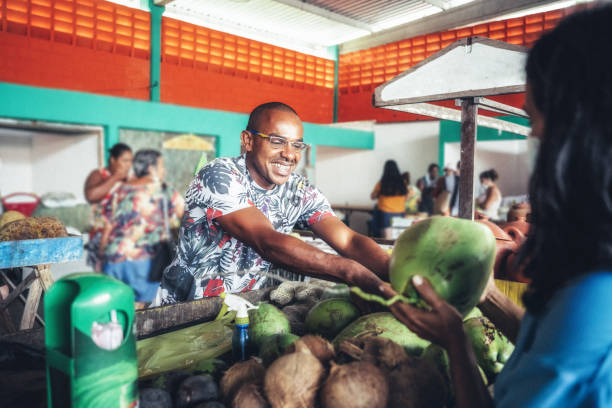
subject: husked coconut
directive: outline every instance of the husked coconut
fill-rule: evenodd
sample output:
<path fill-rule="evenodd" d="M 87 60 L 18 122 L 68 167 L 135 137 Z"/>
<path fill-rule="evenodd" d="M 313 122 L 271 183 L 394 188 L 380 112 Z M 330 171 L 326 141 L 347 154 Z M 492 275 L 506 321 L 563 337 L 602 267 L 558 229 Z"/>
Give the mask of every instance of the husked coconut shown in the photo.
<path fill-rule="evenodd" d="M 238 391 L 234 397 L 231 404 L 231 408 L 265 408 L 269 407 L 268 403 L 262 395 L 258 386 L 252 383 L 247 383 L 242 386 Z"/>
<path fill-rule="evenodd" d="M 439 371 L 431 362 L 420 358 L 412 357 L 408 357 L 408 361 L 403 363 L 389 373 L 388 377 L 389 391 L 389 408 L 419 408 L 423 407 L 434 408 L 441 408 L 445 406 L 448 400 L 449 391 L 443 375 Z"/>
<path fill-rule="evenodd" d="M 264 389 L 266 397 L 273 408 L 309 408 L 314 407 L 318 388 L 325 372 L 323 365 L 304 344 L 296 344 L 296 351 L 283 356 L 273 362 L 267 370 L 264 381 Z"/>
<path fill-rule="evenodd" d="M 387 370 L 391 370 L 402 363 L 408 360 L 408 356 L 403 347 L 389 339 L 375 336 L 369 336 L 362 338 L 352 338 L 344 340 L 339 347 L 340 353 L 346 354 L 355 360 L 374 363 L 378 366 Z"/>
<path fill-rule="evenodd" d="M 322 386 L 320 398 L 322 408 L 386 408 L 388 399 L 388 386 L 386 377 L 382 370 L 372 363 L 357 361 L 344 365 L 337 365 L 333 363 L 330 372 L 329 376 Z"/>
<path fill-rule="evenodd" d="M 287 351 L 291 352 L 295 351 L 298 343 L 306 346 L 315 357 L 324 364 L 335 358 L 336 354 L 334 349 L 330 342 L 329 342 L 320 336 L 316 335 L 306 335 L 295 341 L 292 345 L 288 347 Z"/>
<path fill-rule="evenodd" d="M 236 363 L 227 370 L 220 381 L 220 391 L 223 401 L 228 402 L 232 401 L 233 397 L 243 384 L 248 383 L 253 383 L 257 385 L 261 385 L 265 374 L 265 368 L 257 359 L 252 358 L 248 360 Z"/>

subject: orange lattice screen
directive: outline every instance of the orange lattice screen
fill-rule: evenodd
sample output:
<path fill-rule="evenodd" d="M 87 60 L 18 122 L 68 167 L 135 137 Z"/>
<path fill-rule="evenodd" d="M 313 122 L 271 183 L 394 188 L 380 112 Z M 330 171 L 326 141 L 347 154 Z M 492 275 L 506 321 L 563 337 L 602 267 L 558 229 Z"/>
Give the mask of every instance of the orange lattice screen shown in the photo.
<path fill-rule="evenodd" d="M 107 2 L 91 0 L 0 0 L 0 31 L 89 48 L 144 58 L 149 58 L 150 20 L 149 13 Z"/>
<path fill-rule="evenodd" d="M 341 94 L 356 93 L 364 91 L 370 92 L 377 86 L 404 71 L 455 41 L 470 36 L 482 36 L 518 45 L 531 46 L 539 37 L 542 33 L 553 28 L 564 16 L 572 12 L 574 8 L 568 8 L 501 21 L 494 22 L 453 30 L 420 36 L 342 55 L 339 62 L 339 90 Z"/>
<path fill-rule="evenodd" d="M 334 88 L 334 61 L 301 53 L 191 24 L 168 18 L 162 18 L 162 60 L 167 63 L 198 68 L 210 71 L 248 78 L 267 78 L 282 83 L 328 88 Z"/>

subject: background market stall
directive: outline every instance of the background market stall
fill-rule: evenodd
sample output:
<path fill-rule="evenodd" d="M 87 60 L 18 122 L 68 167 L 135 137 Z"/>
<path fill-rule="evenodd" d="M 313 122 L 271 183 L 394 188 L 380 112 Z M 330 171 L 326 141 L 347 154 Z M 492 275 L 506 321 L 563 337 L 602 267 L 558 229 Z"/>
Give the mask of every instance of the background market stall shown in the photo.
<path fill-rule="evenodd" d="M 492 117 L 479 115 L 479 109 L 500 114 L 516 116 L 526 118 L 526 113 L 521 109 L 486 98 L 490 96 L 521 92 L 525 92 L 525 79 L 524 68 L 526 57 L 526 48 L 481 37 L 469 37 L 455 42 L 385 83 L 377 87 L 373 96 L 373 106 L 388 109 L 461 122 L 461 176 L 459 190 L 459 217 L 470 219 L 474 219 L 474 157 L 477 125 L 526 136 L 531 132 L 528 127 Z M 446 104 L 432 104 L 450 100 L 462 110 L 454 109 Z"/>

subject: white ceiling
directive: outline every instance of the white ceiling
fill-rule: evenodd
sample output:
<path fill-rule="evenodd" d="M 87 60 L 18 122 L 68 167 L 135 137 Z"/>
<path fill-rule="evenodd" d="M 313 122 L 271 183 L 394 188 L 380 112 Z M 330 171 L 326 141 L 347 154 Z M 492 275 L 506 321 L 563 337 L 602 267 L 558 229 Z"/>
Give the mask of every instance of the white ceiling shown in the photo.
<path fill-rule="evenodd" d="M 539 0 L 155 0 L 155 4 L 165 4 L 165 16 L 217 30 L 309 54 L 334 59 L 334 52 L 329 46 L 340 45 L 339 53 L 346 53 L 415 36 L 477 23 L 510 14 L 517 16 L 531 14 L 536 7 L 538 12 L 564 7 L 591 0 L 565 0 L 561 1 Z M 138 8 L 142 0 L 109 0 L 113 2 Z"/>

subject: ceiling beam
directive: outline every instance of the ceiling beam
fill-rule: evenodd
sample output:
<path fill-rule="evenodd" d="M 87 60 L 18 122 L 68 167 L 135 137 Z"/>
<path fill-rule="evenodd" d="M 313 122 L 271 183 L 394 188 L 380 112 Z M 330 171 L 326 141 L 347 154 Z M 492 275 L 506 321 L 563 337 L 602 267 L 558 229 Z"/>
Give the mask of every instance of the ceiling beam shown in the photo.
<path fill-rule="evenodd" d="M 439 8 L 443 10 L 447 10 L 449 7 L 448 1 L 444 0 L 422 0 L 422 1 L 431 5 Z"/>
<path fill-rule="evenodd" d="M 153 2 L 155 6 L 166 6 L 176 0 L 154 0 Z"/>
<path fill-rule="evenodd" d="M 366 37 L 346 42 L 340 45 L 340 54 L 344 54 L 426 34 L 447 30 L 488 20 L 503 15 L 531 8 L 551 4 L 550 0 L 476 0 L 465 5 L 458 7 L 399 26 L 372 34 Z"/>
<path fill-rule="evenodd" d="M 320 7 L 318 7 L 300 0 L 275 0 L 276 2 L 296 8 L 303 11 L 323 17 L 332 21 L 368 31 L 373 34 L 374 30 L 369 24 L 356 20 Z"/>

